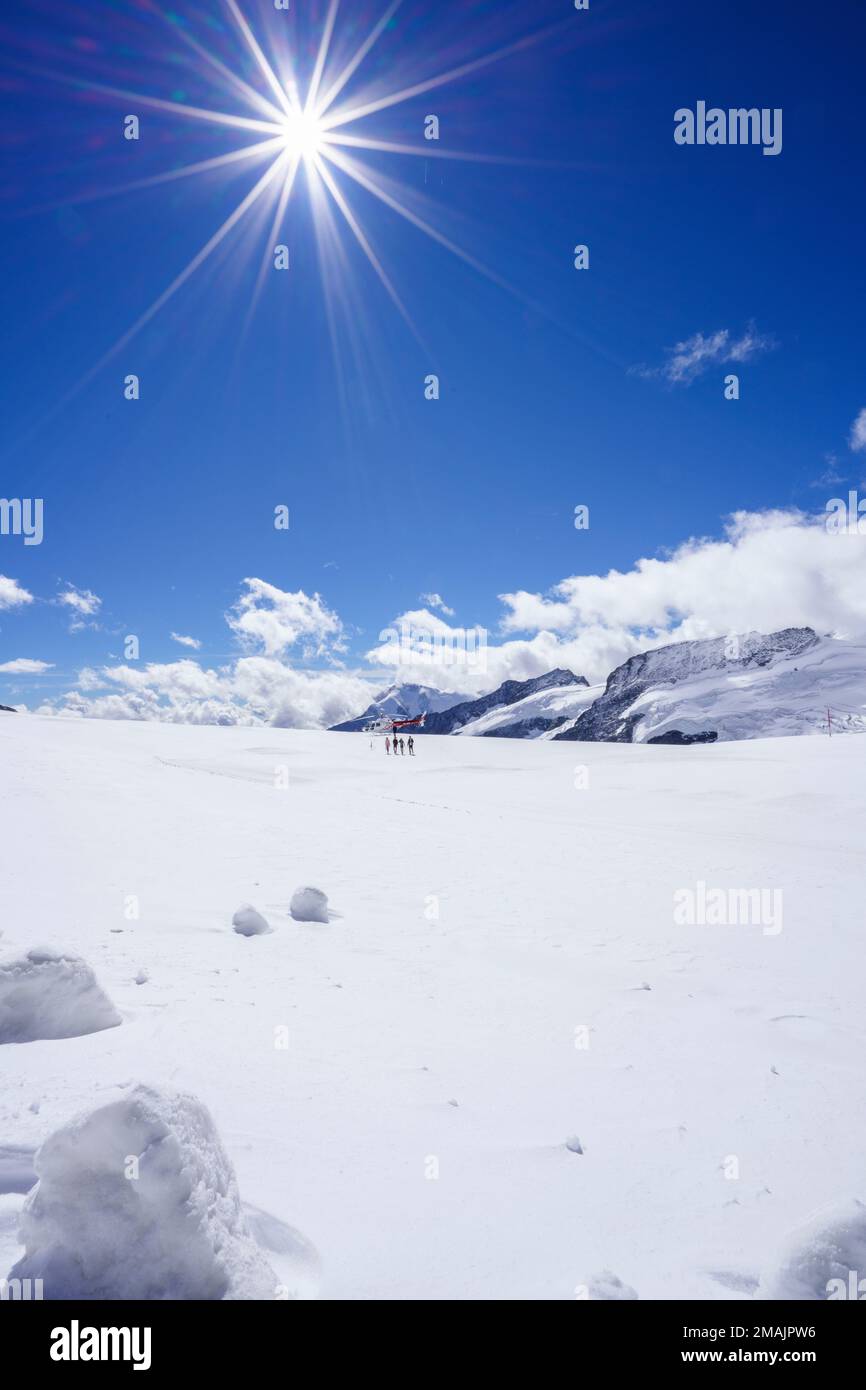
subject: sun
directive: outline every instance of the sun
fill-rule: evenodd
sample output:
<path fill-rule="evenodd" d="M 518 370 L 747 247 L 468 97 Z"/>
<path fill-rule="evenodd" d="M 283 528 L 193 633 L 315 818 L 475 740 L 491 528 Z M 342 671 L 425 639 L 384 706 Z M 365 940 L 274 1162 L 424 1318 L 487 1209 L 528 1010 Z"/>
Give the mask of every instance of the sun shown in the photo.
<path fill-rule="evenodd" d="M 193 50 L 204 71 L 219 73 L 225 92 L 242 99 L 247 112 L 191 106 L 182 100 L 122 89 L 56 72 L 51 77 L 97 94 L 172 116 L 250 134 L 251 143 L 111 189 L 116 193 L 247 164 L 257 172 L 255 182 L 193 257 L 77 384 L 76 393 L 137 336 L 243 222 L 259 231 L 251 210 L 264 211 L 268 233 L 254 252 L 260 267 L 244 324 L 249 324 L 273 260 L 273 248 L 283 238 L 283 220 L 298 185 L 297 172 L 304 167 L 332 335 L 335 341 L 334 315 L 347 296 L 347 261 L 342 245 L 343 228 L 352 236 L 417 342 L 426 346 L 379 256 L 349 192 L 355 186 L 501 288 L 525 299 L 515 287 L 427 220 L 425 203 L 416 196 L 414 185 L 395 181 L 361 157 L 366 152 L 376 155 L 455 160 L 497 164 L 512 162 L 508 157 L 449 148 L 440 150 L 422 138 L 396 141 L 376 135 L 369 118 L 469 76 L 545 37 L 552 29 L 537 29 L 436 75 L 383 94 L 368 88 L 353 99 L 344 93 L 393 19 L 403 0 L 390 0 L 349 61 L 333 63 L 331 46 L 340 0 L 329 0 L 312 72 L 300 85 L 287 52 L 274 68 L 241 10 L 242 0 L 223 0 L 253 64 L 252 82 L 212 53 L 183 26 L 172 26 L 175 38 Z"/>
<path fill-rule="evenodd" d="M 315 113 L 309 109 L 293 112 L 285 117 L 281 137 L 283 148 L 290 157 L 312 162 L 322 150 L 324 143 L 324 130 Z"/>

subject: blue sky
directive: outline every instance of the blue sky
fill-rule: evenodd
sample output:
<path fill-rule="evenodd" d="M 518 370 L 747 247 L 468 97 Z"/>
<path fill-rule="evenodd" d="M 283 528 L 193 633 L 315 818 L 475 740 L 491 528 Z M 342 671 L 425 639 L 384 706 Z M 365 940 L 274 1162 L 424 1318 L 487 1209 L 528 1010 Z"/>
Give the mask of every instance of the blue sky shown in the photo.
<path fill-rule="evenodd" d="M 4 412 L 0 496 L 45 498 L 43 544 L 0 535 L 0 571 L 33 598 L 0 610 L 0 665 L 23 658 L 52 664 L 41 676 L 0 671 L 0 702 L 36 704 L 74 689 L 79 671 L 117 667 L 128 632 L 140 638 L 140 666 L 193 658 L 212 670 L 251 652 L 302 669 L 355 672 L 393 618 L 425 609 L 421 594 L 441 594 L 454 625 L 482 625 L 509 647 L 492 672 L 532 675 L 558 643 L 569 660 L 584 659 L 580 630 L 600 625 L 581 608 L 560 621 L 555 644 L 535 643 L 541 624 L 516 626 L 531 604 L 502 605 L 500 594 L 547 595 L 567 577 L 629 572 L 641 557 L 667 557 L 691 537 L 722 538 L 728 514 L 782 512 L 791 564 L 814 571 L 814 585 L 765 621 L 813 621 L 825 555 L 803 560 L 790 518 L 860 484 L 865 467 L 851 427 L 866 403 L 861 337 L 864 296 L 862 55 L 866 23 L 861 4 L 734 0 L 720 8 L 679 0 L 593 0 L 584 13 L 562 0 L 507 4 L 403 2 L 338 101 L 397 91 L 553 27 L 555 31 L 453 81 L 361 119 L 352 131 L 425 150 L 424 116 L 439 116 L 438 156 L 461 150 L 518 162 L 464 162 L 376 151 L 348 151 L 492 275 L 456 257 L 349 179 L 341 185 L 418 332 L 412 334 L 344 222 L 325 269 L 336 276 L 336 352 L 329 335 L 308 175 L 302 167 L 280 230 L 292 268 L 266 272 L 255 311 L 246 319 L 270 225 L 259 206 L 122 350 L 87 376 L 231 213 L 262 171 L 241 165 L 127 191 L 121 187 L 263 138 L 93 91 L 97 83 L 220 111 L 251 112 L 178 34 L 179 27 L 267 96 L 269 91 L 225 4 L 174 3 L 172 24 L 149 3 L 6 3 L 0 23 L 4 143 L 2 214 Z M 674 111 L 703 99 L 711 105 L 783 108 L 783 152 L 768 158 L 756 147 L 680 147 L 673 142 Z M 288 594 L 317 595 L 340 627 L 313 619 L 297 643 L 255 645 L 242 621 L 226 622 L 249 576 Z M 277 13 L 270 0 L 241 0 L 242 12 L 276 68 L 290 51 L 304 90 L 326 16 L 326 0 Z M 740 617 L 706 613 L 694 596 L 666 623 L 638 604 L 609 619 L 614 637 L 591 648 L 600 668 L 629 653 L 628 634 L 673 630 L 684 612 L 699 631 Z M 344 0 L 337 16 L 325 87 L 388 6 Z M 727 333 L 694 379 L 671 380 L 671 349 Z M 141 139 L 123 141 L 122 116 L 140 109 Z M 123 400 L 126 373 L 140 375 L 141 400 Z M 726 372 L 740 374 L 740 400 L 723 399 Z M 575 271 L 571 249 L 589 245 L 590 270 Z M 290 530 L 273 529 L 275 505 L 290 507 Z M 574 505 L 590 506 L 589 530 L 574 529 Z M 743 341 L 756 346 L 730 367 L 723 356 Z M 427 374 L 440 376 L 440 400 L 424 400 Z M 56 602 L 62 592 L 98 595 L 73 604 Z M 171 632 L 196 637 L 196 652 L 171 640 Z"/>

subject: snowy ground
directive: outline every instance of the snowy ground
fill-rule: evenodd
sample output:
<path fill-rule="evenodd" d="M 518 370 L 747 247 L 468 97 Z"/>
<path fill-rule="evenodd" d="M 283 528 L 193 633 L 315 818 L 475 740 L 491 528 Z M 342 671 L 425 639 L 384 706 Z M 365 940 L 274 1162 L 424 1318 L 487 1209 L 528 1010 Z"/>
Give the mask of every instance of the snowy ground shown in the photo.
<path fill-rule="evenodd" d="M 683 748 L 425 737 L 397 763 L 362 735 L 54 720 L 0 715 L 0 965 L 43 945 L 82 956 L 124 1021 L 94 1034 L 0 1045 L 0 1276 L 20 1253 L 13 1235 L 33 1148 L 76 1113 L 117 1099 L 119 1085 L 138 1082 L 190 1091 L 209 1108 L 247 1204 L 306 1235 L 322 1257 L 321 1295 L 330 1298 L 568 1298 L 606 1269 L 644 1297 L 748 1298 L 792 1229 L 826 1203 L 866 1196 L 864 1045 L 863 773 L 866 736 L 790 738 Z M 784 927 L 675 925 L 673 894 L 696 885 L 783 890 Z M 327 925 L 295 922 L 287 913 L 294 889 L 307 883 L 325 889 L 335 914 Z M 231 929 L 234 911 L 248 902 L 267 917 L 273 933 L 246 937 Z M 140 900 L 138 921 L 123 915 L 129 894 Z"/>

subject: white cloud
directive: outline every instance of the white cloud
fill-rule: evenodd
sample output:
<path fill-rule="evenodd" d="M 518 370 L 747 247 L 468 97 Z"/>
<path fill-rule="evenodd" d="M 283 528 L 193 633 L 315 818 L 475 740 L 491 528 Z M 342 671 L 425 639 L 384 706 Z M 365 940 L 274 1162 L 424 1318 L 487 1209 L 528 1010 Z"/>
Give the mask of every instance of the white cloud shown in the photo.
<path fill-rule="evenodd" d="M 53 663 L 27 658 L 17 658 L 0 665 L 0 672 L 8 674 L 41 674 L 53 667 Z"/>
<path fill-rule="evenodd" d="M 859 412 L 852 425 L 850 433 L 849 442 L 851 450 L 857 452 L 866 452 L 866 407 Z"/>
<path fill-rule="evenodd" d="M 472 694 L 485 693 L 509 678 L 520 679 L 544 673 L 558 662 L 554 660 L 545 661 L 542 648 L 555 649 L 558 644 L 555 636 L 533 642 L 515 642 L 492 647 L 486 630 L 479 628 L 452 627 L 443 619 L 425 609 L 404 612 L 379 634 L 379 644 L 365 654 L 370 665 L 388 670 L 390 681 L 431 685 L 441 690 Z"/>
<path fill-rule="evenodd" d="M 478 637 L 479 630 L 454 628 L 439 634 L 444 640 L 440 645 L 424 644 L 417 629 L 413 630 L 411 641 L 404 641 L 397 647 L 386 642 L 366 654 L 369 662 L 388 671 L 387 681 L 427 685 L 468 696 L 485 694 L 509 679 L 522 680 L 544 674 L 556 667 L 566 667 L 578 672 L 582 668 L 571 665 L 571 658 L 585 655 L 551 632 L 538 633 L 533 638 L 507 641 L 495 644 Z M 399 628 L 401 620 L 396 619 L 394 626 Z"/>
<path fill-rule="evenodd" d="M 98 670 L 91 668 L 84 668 L 79 671 L 78 675 L 77 684 L 80 690 L 96 690 L 101 689 L 104 685 L 104 681 Z"/>
<path fill-rule="evenodd" d="M 17 581 L 4 575 L 0 575 L 0 611 L 22 606 L 32 603 L 34 598 L 28 591 L 19 585 Z"/>
<path fill-rule="evenodd" d="M 466 629 L 451 626 L 443 619 L 426 609 L 408 610 L 395 619 L 389 628 L 398 627 L 402 629 L 408 629 L 410 633 L 425 633 L 434 635 L 461 634 Z"/>
<path fill-rule="evenodd" d="M 370 702 L 371 688 L 369 682 L 355 675 L 339 671 L 311 672 L 294 670 L 279 662 L 263 657 L 249 657 L 237 661 L 233 675 L 234 697 L 277 727 L 313 728 L 330 726 L 358 713 Z"/>
<path fill-rule="evenodd" d="M 612 669 L 636 653 L 672 642 L 757 630 L 768 632 L 800 624 L 850 637 L 866 636 L 866 536 L 828 534 L 824 515 L 809 516 L 797 511 L 771 511 L 735 514 L 729 519 L 722 539 L 692 538 L 663 558 L 642 558 L 629 571 L 568 577 L 546 594 L 523 591 L 499 595 L 506 608 L 497 639 L 461 663 L 458 655 L 467 630 L 449 627 L 439 617 L 423 610 L 404 614 L 392 624 L 402 637 L 398 643 L 384 639 L 368 656 L 370 663 L 389 668 L 395 679 L 482 694 L 508 679 L 527 679 L 562 666 L 595 682 L 605 679 Z"/>
<path fill-rule="evenodd" d="M 183 659 L 176 662 L 163 664 L 151 663 L 141 668 L 124 665 L 102 669 L 101 676 L 104 682 L 114 683 L 128 690 L 138 692 L 150 690 L 178 699 L 202 699 L 218 694 L 220 690 L 220 678 L 216 672 L 205 670 L 191 659 Z M 88 678 L 92 680 L 92 672 L 88 671 Z"/>
<path fill-rule="evenodd" d="M 698 332 L 667 350 L 667 359 L 661 366 L 653 368 L 641 367 L 635 369 L 638 375 L 649 377 L 661 377 L 671 384 L 688 384 L 713 365 L 720 363 L 740 363 L 775 346 L 773 338 L 758 333 L 754 324 L 750 324 L 739 338 L 732 337 L 729 329 L 721 329 L 708 335 Z"/>
<path fill-rule="evenodd" d="M 89 590 L 80 590 L 71 584 L 65 591 L 58 595 L 58 602 L 85 616 L 91 616 L 97 612 L 101 606 L 101 600 L 96 594 Z"/>
<path fill-rule="evenodd" d="M 248 590 L 226 615 L 226 621 L 244 645 L 254 649 L 258 646 L 266 656 L 278 656 L 304 638 L 304 655 L 308 660 L 330 651 L 343 650 L 343 627 L 337 615 L 328 609 L 318 594 L 308 595 L 302 591 L 286 592 L 260 579 L 248 578 L 243 581 Z"/>
<path fill-rule="evenodd" d="M 71 610 L 73 614 L 69 630 L 71 632 L 77 632 L 89 627 L 93 627 L 97 624 L 88 623 L 86 619 L 94 617 L 102 606 L 102 600 L 92 591 L 68 584 L 66 589 L 57 596 L 57 603 Z"/>
<path fill-rule="evenodd" d="M 140 669 L 124 666 L 82 671 L 78 690 L 67 693 L 59 707 L 43 706 L 39 713 L 74 714 L 94 718 L 150 720 L 172 723 L 241 725 L 269 724 L 276 727 L 323 728 L 352 716 L 367 706 L 373 693 L 369 682 L 347 673 L 298 671 L 271 657 L 245 657 L 223 668 L 206 670 L 190 659 L 166 664 L 151 664 Z"/>
<path fill-rule="evenodd" d="M 191 636 L 183 635 L 171 631 L 170 636 L 173 641 L 190 649 L 199 650 L 202 644 L 200 640 Z"/>
<path fill-rule="evenodd" d="M 831 534 L 824 519 L 797 511 L 735 512 L 720 538 L 691 538 L 662 558 L 641 558 L 627 571 L 570 576 L 545 594 L 519 590 L 499 596 L 505 608 L 497 637 L 479 641 L 478 630 L 452 626 L 427 608 L 402 613 L 367 654 L 369 670 L 365 675 L 338 670 L 296 670 L 267 649 L 312 641 L 329 652 L 342 638 L 342 624 L 317 595 L 287 594 L 260 581 L 248 581 L 245 596 L 226 618 L 242 639 L 264 650 L 210 671 L 191 659 L 142 667 L 127 665 L 80 672 L 79 688 L 65 697 L 64 711 L 97 717 L 154 719 L 193 723 L 270 724 L 302 728 L 324 727 L 362 712 L 375 690 L 394 680 L 432 685 L 447 691 L 484 694 L 507 679 L 526 679 L 563 666 L 593 682 L 603 680 L 615 666 L 638 652 L 676 641 L 802 625 L 866 641 L 866 535 Z"/>
<path fill-rule="evenodd" d="M 342 648 L 343 630 L 339 617 L 328 609 L 319 596 L 285 592 L 259 579 L 246 579 L 246 591 L 225 618 L 244 646 L 261 648 L 261 653 L 245 656 L 219 669 L 207 669 L 191 658 L 142 666 L 122 665 L 80 671 L 77 690 L 69 692 L 59 702 L 42 706 L 41 713 L 63 713 L 99 718 L 155 720 L 176 723 L 255 725 L 265 723 L 283 727 L 317 728 L 340 722 L 367 706 L 373 693 L 369 680 L 338 670 L 320 671 L 296 670 L 276 656 L 298 643 L 306 654 L 328 655 Z"/>
<path fill-rule="evenodd" d="M 427 609 L 437 609 L 447 616 L 451 617 L 454 616 L 454 609 L 446 605 L 441 596 L 437 592 L 419 595 L 419 601 L 423 603 Z"/>
<path fill-rule="evenodd" d="M 563 655 L 568 654 L 574 670 L 596 680 L 634 652 L 669 642 L 754 630 L 769 632 L 788 626 L 805 625 L 846 636 L 866 635 L 866 586 L 862 580 L 866 559 L 866 536 L 828 534 L 824 516 L 810 517 L 795 511 L 770 511 L 762 513 L 734 513 L 726 527 L 724 540 L 690 539 L 665 559 L 640 559 L 630 571 L 570 577 L 556 586 L 549 596 L 521 591 L 500 596 L 507 608 L 503 632 L 535 632 L 546 640 L 555 633 Z"/>
<path fill-rule="evenodd" d="M 809 486 L 813 488 L 826 488 L 835 486 L 845 481 L 845 475 L 839 472 L 837 456 L 829 452 L 825 457 L 825 468 L 822 474 L 810 482 Z"/>

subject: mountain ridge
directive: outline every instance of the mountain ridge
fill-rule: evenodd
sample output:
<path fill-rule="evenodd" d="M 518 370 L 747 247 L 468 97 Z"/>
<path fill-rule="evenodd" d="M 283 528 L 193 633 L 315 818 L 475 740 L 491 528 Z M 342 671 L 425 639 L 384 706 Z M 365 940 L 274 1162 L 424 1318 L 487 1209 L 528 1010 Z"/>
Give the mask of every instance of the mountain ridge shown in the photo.
<path fill-rule="evenodd" d="M 524 681 L 508 680 L 486 695 L 470 698 L 451 695 L 423 686 L 390 687 L 360 716 L 335 727 L 341 731 L 359 730 L 376 714 L 410 717 L 429 711 L 422 733 L 471 737 L 692 745 L 767 736 L 816 733 L 830 721 L 831 731 L 866 729 L 866 648 L 803 626 L 670 643 L 635 654 L 612 670 L 604 683 L 594 686 L 564 667 Z"/>
<path fill-rule="evenodd" d="M 460 732 L 464 726 L 477 720 L 492 710 L 513 705 L 531 696 L 552 688 L 573 687 L 587 687 L 588 683 L 585 678 L 563 668 L 555 668 L 543 675 L 523 681 L 507 680 L 489 694 L 460 703 L 446 710 L 430 715 L 421 730 L 426 734 L 451 734 Z"/>
<path fill-rule="evenodd" d="M 603 694 L 566 729 L 554 736 L 563 741 L 665 743 L 709 743 L 794 734 L 803 735 L 835 731 L 866 729 L 866 647 L 830 636 L 820 636 L 810 627 L 796 627 L 769 634 L 754 633 L 674 644 L 632 657 L 609 675 Z"/>
<path fill-rule="evenodd" d="M 449 708 L 467 698 L 459 692 L 444 692 L 432 687 L 415 684 L 400 685 L 395 683 L 377 694 L 361 715 L 333 726 L 329 731 L 352 732 L 361 732 L 371 720 L 382 717 L 398 719 L 411 719 L 431 709 Z M 444 706 L 440 703 L 444 700 L 448 703 Z"/>

